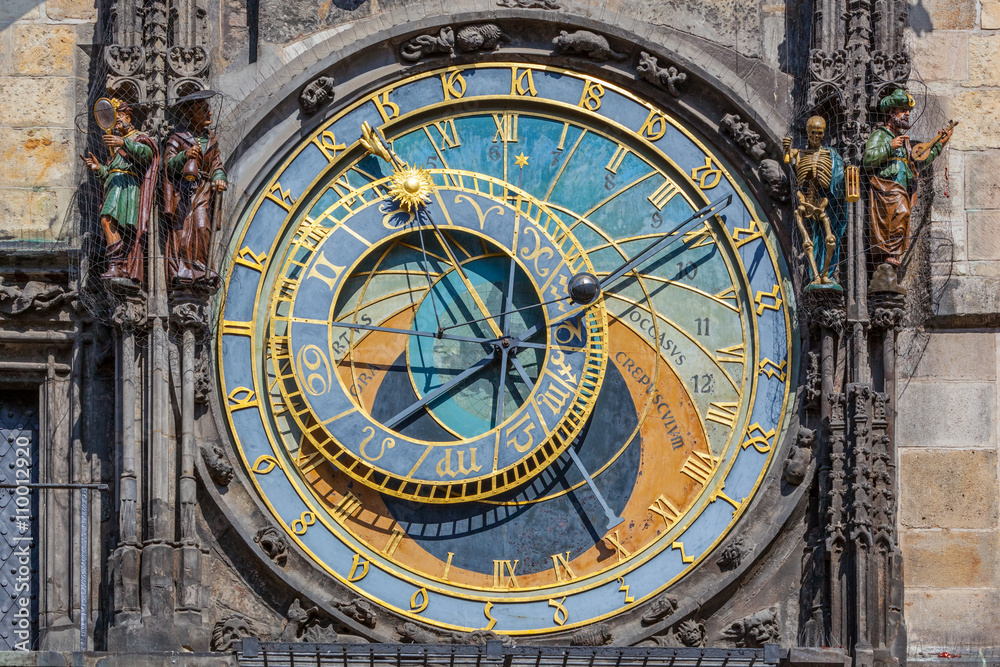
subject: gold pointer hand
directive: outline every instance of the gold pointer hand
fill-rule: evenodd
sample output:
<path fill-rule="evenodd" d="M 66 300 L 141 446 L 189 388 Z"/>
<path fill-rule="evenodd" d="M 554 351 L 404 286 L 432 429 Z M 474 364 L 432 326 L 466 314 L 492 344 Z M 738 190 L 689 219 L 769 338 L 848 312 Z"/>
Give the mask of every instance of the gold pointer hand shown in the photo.
<path fill-rule="evenodd" d="M 362 125 L 361 145 L 368 151 L 393 165 L 394 173 L 389 194 L 404 209 L 416 213 L 418 220 L 423 216 L 433 229 L 448 258 L 496 337 L 501 339 L 504 335 L 471 283 L 444 236 L 434 222 L 426 205 L 433 188 L 429 173 L 425 170 L 410 167 L 398 157 L 378 131 L 365 122 Z"/>

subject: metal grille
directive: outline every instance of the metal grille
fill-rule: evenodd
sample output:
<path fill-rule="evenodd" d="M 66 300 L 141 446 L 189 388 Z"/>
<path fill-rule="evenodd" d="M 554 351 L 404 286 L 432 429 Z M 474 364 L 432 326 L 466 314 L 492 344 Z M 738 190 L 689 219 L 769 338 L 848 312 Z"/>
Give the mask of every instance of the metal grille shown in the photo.
<path fill-rule="evenodd" d="M 20 488 L 0 488 L 0 650 L 30 650 L 36 647 L 38 610 L 37 495 L 27 486 Z M 36 392 L 1 391 L 0 396 L 0 481 L 10 484 L 32 485 L 37 482 L 38 468 L 38 401 Z"/>
<path fill-rule="evenodd" d="M 254 638 L 246 638 L 236 650 L 240 667 L 752 667 L 778 664 L 782 652 L 777 644 L 758 649 L 667 648 L 598 647 L 537 647 L 525 646 L 507 647 L 498 641 L 490 641 L 485 645 L 377 644 L 324 644 L 261 642 Z"/>

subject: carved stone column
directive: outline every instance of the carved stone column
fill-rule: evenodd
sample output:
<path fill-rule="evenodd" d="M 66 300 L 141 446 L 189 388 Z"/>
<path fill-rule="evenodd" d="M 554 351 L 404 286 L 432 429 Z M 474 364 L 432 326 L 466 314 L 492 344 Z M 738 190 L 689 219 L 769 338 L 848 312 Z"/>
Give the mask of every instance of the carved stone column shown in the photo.
<path fill-rule="evenodd" d="M 116 425 L 118 452 L 118 477 L 117 484 L 119 536 L 118 544 L 111 558 L 112 588 L 114 607 L 113 625 L 109 632 L 109 646 L 114 646 L 126 632 L 139 626 L 141 618 L 139 575 L 141 528 L 139 517 L 141 513 L 141 475 L 143 459 L 141 441 L 141 421 L 137 425 L 141 394 L 137 390 L 142 384 L 142 373 L 137 362 L 136 339 L 146 322 L 145 295 L 137 292 L 118 305 L 112 318 L 117 327 L 116 375 L 119 379 L 117 388 Z"/>
<path fill-rule="evenodd" d="M 197 353 L 196 340 L 207 328 L 208 311 L 205 295 L 186 290 L 172 292 L 171 320 L 181 339 L 180 414 L 180 476 L 178 481 L 179 513 L 179 567 L 177 575 L 177 595 L 175 614 L 179 632 L 185 634 L 187 645 L 207 647 L 209 640 L 209 630 L 203 626 L 201 603 L 203 597 L 202 574 L 202 549 L 197 537 L 196 517 L 197 485 L 195 474 L 195 461 L 199 451 L 194 434 Z"/>

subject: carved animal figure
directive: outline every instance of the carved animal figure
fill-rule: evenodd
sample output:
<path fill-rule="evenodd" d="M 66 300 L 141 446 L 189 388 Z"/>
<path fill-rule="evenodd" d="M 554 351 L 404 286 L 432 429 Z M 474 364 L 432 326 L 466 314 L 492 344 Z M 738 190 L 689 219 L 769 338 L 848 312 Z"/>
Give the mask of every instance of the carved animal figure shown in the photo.
<path fill-rule="evenodd" d="M 580 54 L 593 60 L 601 62 L 606 61 L 610 57 L 619 60 L 623 59 L 628 55 L 611 50 L 607 39 L 603 36 L 586 30 L 581 30 L 570 33 L 564 30 L 552 41 L 554 45 L 560 53 L 569 54 Z"/>
<path fill-rule="evenodd" d="M 637 76 L 657 86 L 666 88 L 673 96 L 679 96 L 677 85 L 686 81 L 687 75 L 674 67 L 659 67 L 657 58 L 645 52 L 641 52 L 639 64 L 636 69 Z"/>
<path fill-rule="evenodd" d="M 790 187 L 785 172 L 777 161 L 772 159 L 765 159 L 760 162 L 759 169 L 759 174 L 765 190 L 770 197 L 778 201 L 784 201 L 788 200 Z"/>
<path fill-rule="evenodd" d="M 594 625 L 583 628 L 574 634 L 571 639 L 570 644 L 574 646 L 601 646 L 609 643 L 612 639 L 612 635 L 609 625 L 603 624 Z"/>
<path fill-rule="evenodd" d="M 455 43 L 455 37 L 453 29 L 448 25 L 440 29 L 438 35 L 419 35 L 409 40 L 400 47 L 401 58 L 410 62 L 415 62 L 429 55 L 437 53 L 445 53 L 452 54 Z"/>
<path fill-rule="evenodd" d="M 671 615 L 677 610 L 678 606 L 677 600 L 672 596 L 665 594 L 654 601 L 647 612 L 643 616 L 641 620 L 642 625 L 651 625 Z"/>
<path fill-rule="evenodd" d="M 459 31 L 455 37 L 455 45 L 458 51 L 465 53 L 482 50 L 494 50 L 500 48 L 504 42 L 508 42 L 512 39 L 495 24 L 489 23 L 485 24 L 466 26 Z"/>

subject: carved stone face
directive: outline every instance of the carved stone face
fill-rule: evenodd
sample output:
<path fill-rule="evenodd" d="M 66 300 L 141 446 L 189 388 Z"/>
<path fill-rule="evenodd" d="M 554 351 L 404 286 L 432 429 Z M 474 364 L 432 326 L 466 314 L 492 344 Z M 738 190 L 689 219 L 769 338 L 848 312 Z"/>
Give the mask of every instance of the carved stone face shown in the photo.
<path fill-rule="evenodd" d="M 253 631 L 248 622 L 244 619 L 236 617 L 231 617 L 217 624 L 213 633 L 212 644 L 212 650 L 226 652 L 232 650 L 235 646 L 241 642 L 244 637 L 250 637 L 254 635 Z"/>

